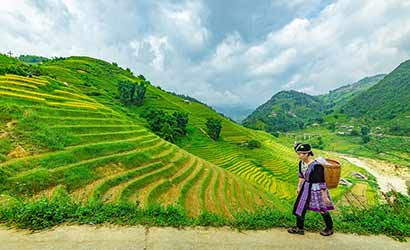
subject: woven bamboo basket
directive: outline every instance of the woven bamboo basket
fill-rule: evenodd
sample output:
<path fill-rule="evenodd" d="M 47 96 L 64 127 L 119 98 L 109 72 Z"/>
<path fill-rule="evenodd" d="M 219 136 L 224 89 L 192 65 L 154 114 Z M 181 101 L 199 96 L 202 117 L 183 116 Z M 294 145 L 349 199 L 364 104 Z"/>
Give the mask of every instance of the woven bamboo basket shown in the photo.
<path fill-rule="evenodd" d="M 341 163 L 335 160 L 326 158 L 327 164 L 324 165 L 325 173 L 325 178 L 326 186 L 329 188 L 337 188 L 337 187 L 339 183 L 341 172 Z"/>

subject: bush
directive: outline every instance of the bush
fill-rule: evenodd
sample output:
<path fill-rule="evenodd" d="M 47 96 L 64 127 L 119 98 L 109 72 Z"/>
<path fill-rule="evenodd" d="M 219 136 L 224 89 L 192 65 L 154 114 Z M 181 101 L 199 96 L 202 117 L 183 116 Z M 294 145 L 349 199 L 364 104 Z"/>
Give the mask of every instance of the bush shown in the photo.
<path fill-rule="evenodd" d="M 121 101 L 124 105 L 131 105 L 135 104 L 139 106 L 143 104 L 146 88 L 144 81 L 143 80 L 140 84 L 129 81 L 120 81 L 118 84 L 118 91 L 119 97 Z"/>
<path fill-rule="evenodd" d="M 39 230 L 51 227 L 59 224 L 68 222 L 82 224 L 93 224 L 108 223 L 124 225 L 170 226 L 174 227 L 193 226 L 229 226 L 234 228 L 251 230 L 268 229 L 274 227 L 288 227 L 294 225 L 295 219 L 289 207 L 284 210 L 279 210 L 273 207 L 259 207 L 253 212 L 239 212 L 233 215 L 233 220 L 207 212 L 203 212 L 196 218 L 189 217 L 184 209 L 178 206 L 172 206 L 164 207 L 157 204 L 142 208 L 130 202 L 106 203 L 99 201 L 90 201 L 85 204 L 73 201 L 62 187 L 58 187 L 50 200 L 44 196 L 36 201 L 31 200 L 23 201 L 16 199 L 6 204 L 0 204 L 0 223 L 33 230 Z M 335 231 L 364 234 L 385 234 L 399 240 L 405 240 L 405 237 L 410 237 L 410 197 L 391 191 L 384 195 L 388 202 L 384 204 L 379 204 L 366 209 L 360 209 L 356 207 L 345 206 L 340 209 L 340 214 L 332 214 Z M 317 231 L 323 227 L 323 220 L 319 213 L 310 212 L 306 213 L 305 229 Z"/>
<path fill-rule="evenodd" d="M 256 140 L 252 139 L 253 140 L 250 140 L 247 142 L 248 148 L 252 149 L 256 148 L 260 148 L 261 146 L 261 142 L 260 142 Z"/>
<path fill-rule="evenodd" d="M 210 137 L 214 140 L 218 140 L 219 138 L 222 126 L 221 124 L 221 120 L 213 118 L 207 118 L 206 127 L 207 125 L 207 132 Z"/>
<path fill-rule="evenodd" d="M 175 112 L 171 115 L 161 110 L 153 109 L 154 108 L 149 108 L 144 110 L 141 114 L 142 117 L 146 119 L 149 124 L 152 131 L 157 134 L 161 137 L 171 142 L 175 142 L 178 137 L 185 136 L 187 132 L 188 114 L 180 112 Z"/>

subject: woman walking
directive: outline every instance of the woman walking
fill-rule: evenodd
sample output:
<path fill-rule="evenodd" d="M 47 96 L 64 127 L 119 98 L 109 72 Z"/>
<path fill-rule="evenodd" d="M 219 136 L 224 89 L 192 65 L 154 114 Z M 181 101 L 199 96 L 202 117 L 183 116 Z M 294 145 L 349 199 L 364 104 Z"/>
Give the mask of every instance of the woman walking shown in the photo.
<path fill-rule="evenodd" d="M 312 159 L 313 153 L 309 144 L 296 143 L 294 149 L 300 159 L 299 166 L 299 182 L 297 191 L 298 195 L 293 209 L 293 213 L 296 217 L 296 226 L 288 229 L 288 233 L 304 235 L 304 223 L 306 211 L 309 210 L 320 213 L 324 220 L 326 227 L 320 231 L 320 235 L 327 236 L 333 234 L 333 222 L 329 210 L 335 210 L 332 202 L 325 182 L 324 173 L 324 167 L 316 160 Z"/>

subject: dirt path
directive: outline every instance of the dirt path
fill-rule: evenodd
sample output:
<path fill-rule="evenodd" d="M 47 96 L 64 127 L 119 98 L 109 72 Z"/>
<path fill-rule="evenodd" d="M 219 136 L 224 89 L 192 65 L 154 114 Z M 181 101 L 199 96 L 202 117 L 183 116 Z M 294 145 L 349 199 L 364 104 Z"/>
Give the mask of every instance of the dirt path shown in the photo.
<path fill-rule="evenodd" d="M 410 239 L 404 243 L 396 241 L 385 236 L 361 236 L 350 234 L 337 233 L 328 237 L 321 236 L 317 233 L 308 232 L 304 235 L 290 235 L 285 228 L 277 228 L 269 230 L 235 232 L 228 228 L 188 228 L 184 229 L 168 228 L 151 228 L 147 229 L 141 226 L 126 227 L 110 226 L 72 225 L 74 226 L 60 226 L 53 229 L 31 234 L 26 231 L 9 230 L 4 227 L 0 227 L 0 250 L 12 250 L 17 249 L 21 250 L 36 249 L 46 250 L 51 249 L 71 249 L 75 250 L 92 249 L 103 250 L 107 249 L 126 250 L 149 250 L 176 249 L 180 250 L 191 249 L 200 250 L 205 249 L 220 250 L 251 250 L 274 249 L 288 250 L 292 249 L 330 249 L 334 250 L 385 249 L 393 250 L 400 249 L 410 249 Z"/>
<path fill-rule="evenodd" d="M 366 170 L 376 178 L 382 192 L 386 192 L 392 189 L 394 189 L 402 194 L 409 195 L 407 188 L 406 181 L 410 179 L 410 170 L 403 168 L 398 168 L 393 164 L 386 162 L 378 160 L 370 159 L 362 157 L 356 157 L 340 154 L 340 158 L 341 157 L 358 166 Z"/>

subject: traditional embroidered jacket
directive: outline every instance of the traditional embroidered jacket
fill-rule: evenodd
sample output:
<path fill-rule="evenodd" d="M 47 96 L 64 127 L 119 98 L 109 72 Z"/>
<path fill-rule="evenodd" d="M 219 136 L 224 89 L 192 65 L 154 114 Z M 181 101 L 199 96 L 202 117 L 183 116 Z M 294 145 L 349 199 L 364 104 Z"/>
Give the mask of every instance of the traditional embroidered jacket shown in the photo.
<path fill-rule="evenodd" d="M 329 210 L 333 210 L 334 206 L 332 201 L 327 187 L 325 182 L 324 173 L 324 167 L 320 163 L 315 160 L 307 167 L 306 171 L 303 171 L 303 167 L 301 165 L 303 164 L 302 160 L 299 164 L 299 172 L 298 176 L 301 178 L 304 178 L 304 182 L 302 182 L 301 187 L 294 205 L 293 212 L 294 215 L 303 216 L 305 215 L 307 209 L 317 212 L 325 212 Z M 329 199 L 330 204 L 326 205 L 323 199 L 321 190 L 324 190 Z"/>

